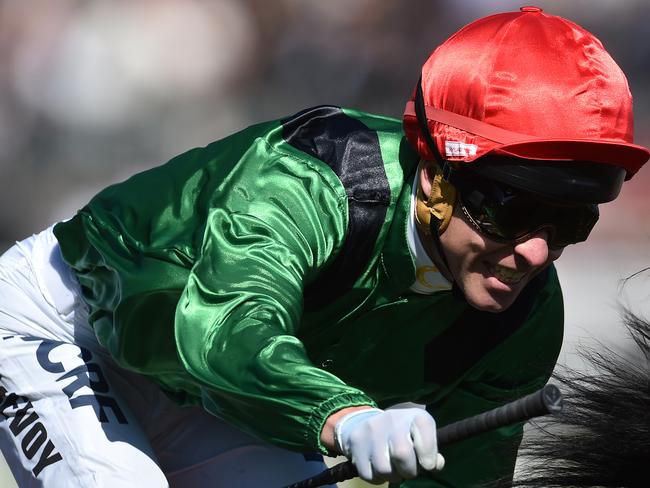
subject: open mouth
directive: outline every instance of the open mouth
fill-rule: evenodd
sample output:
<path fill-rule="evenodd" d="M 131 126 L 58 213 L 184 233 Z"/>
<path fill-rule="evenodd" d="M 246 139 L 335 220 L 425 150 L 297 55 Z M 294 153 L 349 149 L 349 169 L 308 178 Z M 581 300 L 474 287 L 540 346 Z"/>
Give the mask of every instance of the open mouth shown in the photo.
<path fill-rule="evenodd" d="M 500 281 L 504 283 L 509 285 L 513 285 L 519 283 L 523 279 L 526 274 L 526 272 L 519 271 L 499 265 L 493 265 L 489 267 L 489 271 Z"/>

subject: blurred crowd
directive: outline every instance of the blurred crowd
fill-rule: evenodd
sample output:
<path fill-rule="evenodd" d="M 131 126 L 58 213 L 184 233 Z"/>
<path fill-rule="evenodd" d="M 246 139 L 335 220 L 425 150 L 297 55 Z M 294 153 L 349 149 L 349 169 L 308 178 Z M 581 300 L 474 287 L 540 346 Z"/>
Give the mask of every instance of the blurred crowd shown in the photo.
<path fill-rule="evenodd" d="M 418 69 L 432 48 L 464 24 L 488 13 L 518 8 L 522 2 L 487 0 L 113 0 L 0 0 L 0 252 L 12 242 L 71 214 L 102 186 L 162 162 L 192 146 L 204 145 L 252 123 L 287 115 L 311 105 L 330 103 L 398 117 L 418 75 Z M 637 142 L 650 145 L 650 79 L 650 46 L 645 31 L 650 19 L 648 0 L 576 0 L 561 2 L 538 1 L 546 11 L 569 17 L 597 34 L 629 76 L 636 103 Z M 643 172 L 630 190 L 632 213 L 645 194 Z M 632 219 L 631 230 L 638 231 L 638 223 Z"/>

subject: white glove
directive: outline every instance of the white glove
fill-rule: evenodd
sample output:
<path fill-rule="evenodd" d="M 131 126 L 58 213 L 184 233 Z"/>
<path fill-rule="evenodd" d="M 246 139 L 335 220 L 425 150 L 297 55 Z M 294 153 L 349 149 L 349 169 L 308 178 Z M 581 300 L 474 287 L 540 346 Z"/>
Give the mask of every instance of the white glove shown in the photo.
<path fill-rule="evenodd" d="M 337 447 L 356 467 L 360 478 L 372 483 L 391 482 L 417 477 L 419 467 L 425 471 L 440 470 L 444 467 L 444 458 L 438 453 L 435 421 L 425 410 L 417 408 L 385 410 L 374 409 L 358 410 L 344 416 L 335 425 L 334 439 Z"/>

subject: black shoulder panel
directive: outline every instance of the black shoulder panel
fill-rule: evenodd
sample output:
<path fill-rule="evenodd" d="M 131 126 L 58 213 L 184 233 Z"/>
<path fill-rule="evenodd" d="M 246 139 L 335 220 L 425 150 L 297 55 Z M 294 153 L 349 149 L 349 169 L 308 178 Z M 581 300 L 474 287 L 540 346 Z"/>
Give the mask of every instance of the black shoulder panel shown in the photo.
<path fill-rule="evenodd" d="M 348 197 L 349 217 L 346 238 L 341 252 L 324 272 L 305 289 L 305 306 L 312 310 L 324 306 L 349 291 L 368 263 L 373 251 L 377 237 L 383 224 L 390 201 L 390 187 L 385 171 L 377 134 L 359 120 L 345 114 L 338 106 L 318 106 L 303 111 L 283 121 L 283 137 L 292 146 L 326 163 L 340 179 Z"/>
<path fill-rule="evenodd" d="M 497 313 L 480 311 L 469 306 L 451 326 L 427 345 L 425 351 L 425 380 L 444 385 L 459 377 L 488 353 L 504 341 L 525 323 L 534 305 L 536 299 L 548 280 L 549 274 L 548 269 L 534 278 L 524 289 L 514 303 L 505 312 Z"/>

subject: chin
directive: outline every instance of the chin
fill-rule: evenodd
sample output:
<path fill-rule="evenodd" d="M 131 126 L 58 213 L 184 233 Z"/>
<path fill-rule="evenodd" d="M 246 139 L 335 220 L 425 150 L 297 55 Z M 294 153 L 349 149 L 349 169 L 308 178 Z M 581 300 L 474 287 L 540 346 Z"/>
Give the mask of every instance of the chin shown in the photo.
<path fill-rule="evenodd" d="M 468 293 L 464 292 L 465 298 L 469 305 L 478 310 L 495 313 L 499 313 L 508 309 L 514 302 L 518 295 L 519 294 L 512 294 L 497 296 L 486 292 L 480 293 Z"/>

